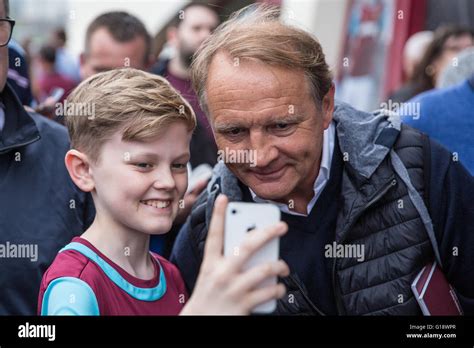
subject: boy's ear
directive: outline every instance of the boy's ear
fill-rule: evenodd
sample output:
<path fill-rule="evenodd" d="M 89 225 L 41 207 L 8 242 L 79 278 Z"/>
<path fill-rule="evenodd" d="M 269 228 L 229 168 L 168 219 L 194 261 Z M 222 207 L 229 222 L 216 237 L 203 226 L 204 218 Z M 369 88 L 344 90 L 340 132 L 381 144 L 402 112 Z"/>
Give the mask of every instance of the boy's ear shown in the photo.
<path fill-rule="evenodd" d="M 76 150 L 72 149 L 66 153 L 65 158 L 65 164 L 70 176 L 72 180 L 82 191 L 87 192 L 91 192 L 95 186 L 93 178 L 90 172 L 90 161 L 86 154 Z"/>

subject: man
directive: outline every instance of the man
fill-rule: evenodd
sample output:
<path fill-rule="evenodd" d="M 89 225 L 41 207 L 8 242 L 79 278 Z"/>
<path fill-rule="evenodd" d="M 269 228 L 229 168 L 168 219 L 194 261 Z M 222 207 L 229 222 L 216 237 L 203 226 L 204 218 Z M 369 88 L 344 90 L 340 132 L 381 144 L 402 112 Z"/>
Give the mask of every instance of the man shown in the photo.
<path fill-rule="evenodd" d="M 421 313 L 411 290 L 412 281 L 427 263 L 436 260 L 453 286 L 466 313 L 474 313 L 473 229 L 474 209 L 471 200 L 474 190 L 473 179 L 462 165 L 452 162 L 450 153 L 418 132 L 401 124 L 398 118 L 382 113 L 372 115 L 354 109 L 346 104 L 334 105 L 334 86 L 320 44 L 306 32 L 278 22 L 278 10 L 244 8 L 217 29 L 197 54 L 192 69 L 194 86 L 214 131 L 218 148 L 231 155 L 239 151 L 255 151 L 254 161 L 218 163 L 207 189 L 195 204 L 175 243 L 172 258 L 179 268 L 189 290 L 193 289 L 201 261 L 212 209 L 217 194 L 224 193 L 230 201 L 271 202 L 278 205 L 290 230 L 280 241 L 280 256 L 289 266 L 292 273 L 284 281 L 288 289 L 287 296 L 278 303 L 277 314 L 384 315 L 415 315 Z"/>
<path fill-rule="evenodd" d="M 56 49 L 56 56 L 55 67 L 59 74 L 66 76 L 75 82 L 78 82 L 79 78 L 79 65 L 76 57 L 71 54 L 66 48 L 67 35 L 64 28 L 57 28 L 52 32 L 52 36 L 50 40 L 50 44 Z"/>
<path fill-rule="evenodd" d="M 51 46 L 45 45 L 40 48 L 37 60 L 38 66 L 41 72 L 37 82 L 37 99 L 41 102 L 43 102 L 51 95 L 55 88 L 61 88 L 64 90 L 64 94 L 58 102 L 63 102 L 76 85 L 74 81 L 65 75 L 57 71 L 55 63 L 57 57 L 55 48 Z"/>
<path fill-rule="evenodd" d="M 192 88 L 190 78 L 190 67 L 194 53 L 201 46 L 202 42 L 210 36 L 212 32 L 219 24 L 219 18 L 213 7 L 205 4 L 197 3 L 190 3 L 178 12 L 177 17 L 167 31 L 168 41 L 175 52 L 174 56 L 169 60 L 160 61 L 152 68 L 152 72 L 165 77 L 183 96 L 192 106 L 196 114 L 198 121 L 198 125 L 193 135 L 191 146 L 191 158 L 190 162 L 193 168 L 204 163 L 211 165 L 216 164 L 217 150 L 212 131 L 205 115 L 201 109 L 196 95 Z"/>
<path fill-rule="evenodd" d="M 125 12 L 108 12 L 97 17 L 89 26 L 86 33 L 85 50 L 80 57 L 80 67 L 81 79 L 83 80 L 97 73 L 123 67 L 130 67 L 142 70 L 147 70 L 151 65 L 150 53 L 151 41 L 150 37 L 144 25 L 139 19 L 132 15 Z"/>
<path fill-rule="evenodd" d="M 37 114 L 31 114 L 26 111 L 11 88 L 6 82 L 8 67 L 8 44 L 13 26 L 7 19 L 9 11 L 9 0 L 0 0 L 0 20 L 4 22 L 0 29 L 0 87 L 2 104 L 0 108 L 0 269 L 0 315 L 35 315 L 40 282 L 43 274 L 54 258 L 61 247 L 74 236 L 81 234 L 91 223 L 95 214 L 90 196 L 80 191 L 71 181 L 64 164 L 64 157 L 69 148 L 68 136 L 65 128 Z"/>

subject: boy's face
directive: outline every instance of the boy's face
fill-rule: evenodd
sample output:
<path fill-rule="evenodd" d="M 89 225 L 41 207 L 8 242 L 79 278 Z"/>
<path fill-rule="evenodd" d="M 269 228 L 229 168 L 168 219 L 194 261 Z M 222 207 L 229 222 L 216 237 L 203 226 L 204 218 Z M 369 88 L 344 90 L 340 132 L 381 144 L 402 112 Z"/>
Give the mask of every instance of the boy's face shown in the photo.
<path fill-rule="evenodd" d="M 159 137 L 148 142 L 123 141 L 121 131 L 117 133 L 101 147 L 100 160 L 95 164 L 91 164 L 90 170 L 94 183 L 93 197 L 99 219 L 111 222 L 112 226 L 117 224 L 131 230 L 148 234 L 162 234 L 169 231 L 177 214 L 179 202 L 187 188 L 187 169 L 186 165 L 189 160 L 189 146 L 191 134 L 184 123 L 176 122 L 167 127 Z"/>

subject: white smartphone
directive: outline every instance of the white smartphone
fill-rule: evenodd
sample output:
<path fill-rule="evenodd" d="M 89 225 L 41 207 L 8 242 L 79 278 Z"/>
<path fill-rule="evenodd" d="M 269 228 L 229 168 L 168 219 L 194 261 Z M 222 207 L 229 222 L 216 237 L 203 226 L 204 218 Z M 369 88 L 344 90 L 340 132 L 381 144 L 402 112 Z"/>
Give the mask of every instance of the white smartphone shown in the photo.
<path fill-rule="evenodd" d="M 230 202 L 227 207 L 225 221 L 224 255 L 228 256 L 235 255 L 239 252 L 239 248 L 247 233 L 255 229 L 260 230 L 268 226 L 274 225 L 279 222 L 281 217 L 280 211 L 274 204 L 247 203 L 239 202 Z M 253 255 L 244 267 L 245 270 L 260 264 L 267 262 L 276 262 L 279 258 L 279 238 L 275 238 L 268 243 Z M 253 313 L 268 313 L 273 312 L 276 308 L 276 300 L 271 300 L 260 305 L 254 308 Z M 266 286 L 277 283 L 277 276 L 267 279 L 263 281 L 260 287 Z"/>

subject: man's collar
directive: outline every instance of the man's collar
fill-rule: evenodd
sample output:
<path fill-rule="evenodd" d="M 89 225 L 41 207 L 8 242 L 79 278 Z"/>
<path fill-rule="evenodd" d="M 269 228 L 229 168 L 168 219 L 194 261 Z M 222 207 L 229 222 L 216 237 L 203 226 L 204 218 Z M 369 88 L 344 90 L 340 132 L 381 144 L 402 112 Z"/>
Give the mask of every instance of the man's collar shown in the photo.
<path fill-rule="evenodd" d="M 11 150 L 17 147 L 27 145 L 40 139 L 39 131 L 35 122 L 25 109 L 12 89 L 7 83 L 0 94 L 4 102 L 4 109 L 5 121 L 0 140 L 0 154 Z"/>

